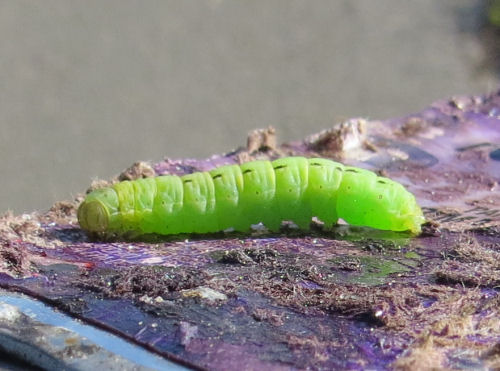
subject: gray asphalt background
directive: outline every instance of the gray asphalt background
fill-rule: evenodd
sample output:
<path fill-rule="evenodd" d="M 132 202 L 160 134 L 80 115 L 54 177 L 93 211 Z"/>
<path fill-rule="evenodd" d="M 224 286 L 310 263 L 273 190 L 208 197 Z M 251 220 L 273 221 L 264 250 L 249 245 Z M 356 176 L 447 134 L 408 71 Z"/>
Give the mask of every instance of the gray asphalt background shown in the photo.
<path fill-rule="evenodd" d="M 336 0 L 299 1 L 266 0 L 146 1 L 114 0 L 108 1 L 0 0 L 0 214 L 9 209 L 17 212 L 46 209 L 57 199 L 67 199 L 84 190 L 95 177 L 109 178 L 137 160 L 159 160 L 165 157 L 200 157 L 227 151 L 245 143 L 247 131 L 274 124 L 281 141 L 296 139 L 330 126 L 341 119 L 355 116 L 382 119 L 418 111 L 434 100 L 452 95 L 486 93 L 498 87 L 499 75 L 488 63 L 488 45 L 481 38 L 480 28 L 485 2 L 476 0 Z"/>

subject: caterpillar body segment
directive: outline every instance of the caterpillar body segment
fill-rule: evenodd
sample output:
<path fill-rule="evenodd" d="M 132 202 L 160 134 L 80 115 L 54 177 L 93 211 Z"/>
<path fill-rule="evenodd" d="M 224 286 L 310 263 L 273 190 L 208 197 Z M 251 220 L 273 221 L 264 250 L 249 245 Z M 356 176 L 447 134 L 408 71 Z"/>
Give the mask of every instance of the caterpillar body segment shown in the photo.
<path fill-rule="evenodd" d="M 78 211 L 78 220 L 83 229 L 92 232 L 111 232 L 119 234 L 130 231 L 140 234 L 155 233 L 159 234 L 208 233 L 232 228 L 238 231 L 248 231 L 252 225 L 261 222 L 272 231 L 278 230 L 283 220 L 292 221 L 303 229 L 308 229 L 313 216 L 329 225 L 341 218 L 351 224 L 371 227 L 386 230 L 419 232 L 424 218 L 414 196 L 398 183 L 366 170 L 346 166 L 330 160 L 318 158 L 289 157 L 271 161 L 254 161 L 243 164 L 223 166 L 207 172 L 199 172 L 182 176 L 169 175 L 123 182 L 91 192 L 81 204 Z"/>

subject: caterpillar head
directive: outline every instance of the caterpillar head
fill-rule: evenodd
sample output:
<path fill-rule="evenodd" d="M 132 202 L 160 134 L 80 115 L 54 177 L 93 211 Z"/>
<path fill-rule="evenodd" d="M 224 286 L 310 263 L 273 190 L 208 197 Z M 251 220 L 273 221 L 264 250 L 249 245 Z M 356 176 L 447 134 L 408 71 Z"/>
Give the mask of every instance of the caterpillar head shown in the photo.
<path fill-rule="evenodd" d="M 111 188 L 103 188 L 91 192 L 80 205 L 77 213 L 78 221 L 82 229 L 91 232 L 104 232 L 110 227 L 112 216 L 118 209 L 118 198 L 116 192 Z"/>

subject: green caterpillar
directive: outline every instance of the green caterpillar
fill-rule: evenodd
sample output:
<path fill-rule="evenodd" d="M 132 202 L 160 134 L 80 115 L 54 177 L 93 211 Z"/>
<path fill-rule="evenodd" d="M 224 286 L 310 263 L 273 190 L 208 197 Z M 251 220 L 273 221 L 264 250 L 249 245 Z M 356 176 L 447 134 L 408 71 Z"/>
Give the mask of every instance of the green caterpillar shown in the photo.
<path fill-rule="evenodd" d="M 271 161 L 255 161 L 237 165 L 222 166 L 207 172 L 198 172 L 182 176 L 168 175 L 117 183 L 111 187 L 99 189 L 89 193 L 78 209 L 78 220 L 82 229 L 92 232 L 100 232 L 149 234 L 209 233 L 232 228 L 237 231 L 248 231 L 252 225 L 262 222 L 270 231 L 278 231 L 282 221 L 292 221 L 302 229 L 309 229 L 312 217 L 316 217 L 327 225 L 336 223 L 339 217 L 353 225 L 366 226 L 384 230 L 420 232 L 424 217 L 413 195 L 400 184 L 363 169 L 345 166 L 330 160 L 318 158 L 289 157 Z"/>

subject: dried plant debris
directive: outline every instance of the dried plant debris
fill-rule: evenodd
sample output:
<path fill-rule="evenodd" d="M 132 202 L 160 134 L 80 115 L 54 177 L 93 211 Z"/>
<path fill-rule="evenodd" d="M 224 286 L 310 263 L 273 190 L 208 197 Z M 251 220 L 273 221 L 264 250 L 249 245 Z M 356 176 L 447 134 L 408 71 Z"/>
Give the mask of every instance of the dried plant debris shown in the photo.
<path fill-rule="evenodd" d="M 363 147 L 366 132 L 365 127 L 367 122 L 363 119 L 358 118 L 346 121 L 339 124 L 330 129 L 325 130 L 317 134 L 315 134 L 307 138 L 305 142 L 308 148 L 323 154 L 339 154 L 341 155 L 349 151 Z M 369 147 L 373 149 L 376 147 Z"/>
<path fill-rule="evenodd" d="M 147 162 L 142 161 L 138 161 L 131 165 L 131 166 L 124 170 L 117 176 L 109 180 L 97 179 L 93 180 L 90 186 L 86 189 L 85 193 L 87 194 L 97 189 L 109 187 L 118 182 L 122 181 L 153 177 L 157 175 L 154 168 Z"/>
<path fill-rule="evenodd" d="M 401 127 L 395 134 L 405 137 L 413 137 L 426 131 L 430 128 L 435 126 L 431 124 L 425 120 L 417 116 L 418 117 L 410 117 L 403 123 Z"/>
<path fill-rule="evenodd" d="M 134 180 L 144 178 L 154 177 L 156 175 L 154 170 L 152 166 L 145 162 L 140 161 L 135 163 L 130 167 L 122 172 L 118 177 L 118 181 L 130 180 Z"/>
<path fill-rule="evenodd" d="M 497 369 L 499 365 L 497 351 L 497 344 L 500 334 L 500 299 L 498 295 L 492 295 L 476 290 L 469 290 L 456 295 L 452 295 L 443 302 L 439 312 L 432 315 L 425 326 L 409 347 L 393 365 L 397 369 L 405 370 L 426 369 L 441 369 L 445 368 L 456 369 L 485 369 Z"/>
<path fill-rule="evenodd" d="M 77 210 L 79 204 L 84 198 L 78 195 L 75 201 L 61 201 L 57 202 L 51 207 L 47 213 L 38 216 L 38 222 L 48 224 L 53 223 L 61 225 L 70 224 L 77 225 L 77 220 L 76 216 Z"/>
<path fill-rule="evenodd" d="M 258 152 L 275 151 L 277 150 L 276 131 L 274 127 L 270 126 L 265 129 L 257 129 L 252 131 L 248 134 L 247 143 L 247 152 L 251 154 Z"/>
<path fill-rule="evenodd" d="M 435 272 L 436 280 L 441 283 L 451 284 L 456 283 L 471 287 L 487 287 L 496 288 L 500 287 L 500 243 L 491 243 L 483 242 L 481 245 L 474 237 L 468 236 L 464 236 L 456 245 L 449 249 L 443 251 L 444 261 Z"/>
<path fill-rule="evenodd" d="M 86 194 L 90 193 L 95 190 L 112 186 L 116 181 L 116 179 L 113 179 L 109 181 L 100 179 L 96 179 L 92 181 L 90 185 L 86 190 L 85 192 Z"/>
<path fill-rule="evenodd" d="M 16 276 L 23 276 L 27 272 L 31 271 L 31 263 L 28 257 L 26 250 L 17 248 L 19 247 L 9 241 L 0 241 L 0 272 L 10 273 Z"/>

